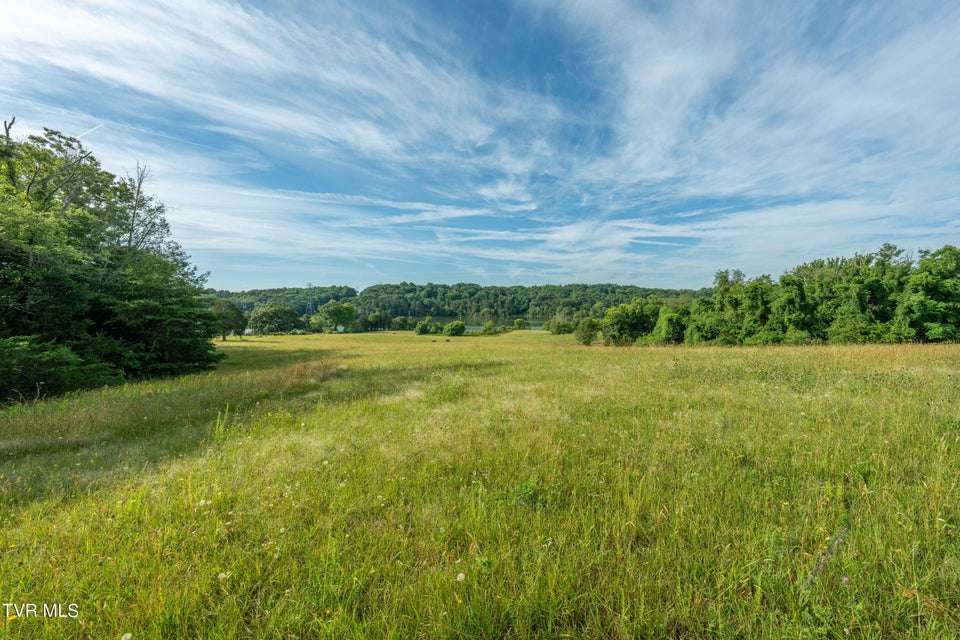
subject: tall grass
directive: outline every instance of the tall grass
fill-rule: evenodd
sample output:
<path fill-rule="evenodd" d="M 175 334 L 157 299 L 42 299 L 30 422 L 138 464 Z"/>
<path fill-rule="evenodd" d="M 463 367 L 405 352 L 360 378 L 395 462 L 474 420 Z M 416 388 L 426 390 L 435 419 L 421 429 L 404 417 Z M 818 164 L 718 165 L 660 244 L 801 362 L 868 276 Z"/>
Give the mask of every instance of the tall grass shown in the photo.
<path fill-rule="evenodd" d="M 587 348 L 542 332 L 518 332 L 497 337 L 437 340 L 406 333 L 276 338 L 227 342 L 228 361 L 215 373 L 86 393 L 0 412 L 0 592 L 5 603 L 77 603 L 80 618 L 0 620 L 0 636 L 19 638 L 183 638 L 564 637 L 635 638 L 957 637 L 960 633 L 960 397 L 960 347 L 955 345 L 774 348 Z"/>

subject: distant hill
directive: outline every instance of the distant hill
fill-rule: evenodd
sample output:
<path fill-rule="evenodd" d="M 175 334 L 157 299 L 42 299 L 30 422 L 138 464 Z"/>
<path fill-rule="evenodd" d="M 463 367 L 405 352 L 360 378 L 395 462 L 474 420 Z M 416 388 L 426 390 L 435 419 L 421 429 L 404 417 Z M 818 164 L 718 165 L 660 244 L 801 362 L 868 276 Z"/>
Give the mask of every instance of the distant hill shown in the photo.
<path fill-rule="evenodd" d="M 531 320 L 546 320 L 557 314 L 581 314 L 591 312 L 599 317 L 607 308 L 652 295 L 664 298 L 695 298 L 709 296 L 713 290 L 704 288 L 699 290 L 648 288 L 630 285 L 600 284 L 539 285 L 531 286 L 484 286 L 467 283 L 449 285 L 429 283 L 422 285 L 403 282 L 399 284 L 381 284 L 368 287 L 359 292 L 352 287 L 342 286 L 260 289 L 237 292 L 225 290 L 208 290 L 209 295 L 231 300 L 246 312 L 269 302 L 281 302 L 290 306 L 300 315 L 308 315 L 330 300 L 353 303 L 362 316 L 377 313 L 398 317 L 424 317 L 478 319 L 501 319 L 521 317 Z"/>

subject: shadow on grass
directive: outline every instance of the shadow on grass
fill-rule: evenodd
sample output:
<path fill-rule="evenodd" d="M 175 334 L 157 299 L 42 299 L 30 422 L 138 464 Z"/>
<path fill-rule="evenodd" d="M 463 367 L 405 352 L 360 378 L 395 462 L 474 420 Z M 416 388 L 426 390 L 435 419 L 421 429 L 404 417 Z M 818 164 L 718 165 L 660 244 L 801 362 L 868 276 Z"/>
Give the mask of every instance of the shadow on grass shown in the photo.
<path fill-rule="evenodd" d="M 505 365 L 501 362 L 425 365 L 351 369 L 346 363 L 354 354 L 322 349 L 281 350 L 257 345 L 231 351 L 216 371 L 92 391 L 5 409 L 0 414 L 0 505 L 19 509 L 39 500 L 67 500 L 114 485 L 172 459 L 188 457 L 213 446 L 218 420 L 225 416 L 250 422 L 280 408 L 293 413 L 322 404 L 339 404 L 399 393 L 410 385 L 426 381 L 428 402 L 455 401 L 466 393 L 471 378 L 494 374 Z"/>

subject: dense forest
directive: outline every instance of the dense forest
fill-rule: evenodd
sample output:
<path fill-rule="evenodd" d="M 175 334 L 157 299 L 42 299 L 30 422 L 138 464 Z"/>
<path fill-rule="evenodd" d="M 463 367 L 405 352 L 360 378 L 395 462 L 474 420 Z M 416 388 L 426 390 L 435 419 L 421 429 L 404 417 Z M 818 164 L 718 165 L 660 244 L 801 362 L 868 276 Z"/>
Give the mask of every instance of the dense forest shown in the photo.
<path fill-rule="evenodd" d="M 426 317 L 459 319 L 472 323 L 480 323 L 490 320 L 511 320 L 520 316 L 529 321 L 546 321 L 558 314 L 567 315 L 602 315 L 609 307 L 647 296 L 676 297 L 681 296 L 700 297 L 711 293 L 706 288 L 696 291 L 643 288 L 637 286 L 606 284 L 587 285 L 583 284 L 522 286 L 484 286 L 462 283 L 450 285 L 429 283 L 422 285 L 403 282 L 399 284 L 380 284 L 367 287 L 360 292 L 345 286 L 267 289 L 238 292 L 208 290 L 208 294 L 232 301 L 243 311 L 249 312 L 267 303 L 279 303 L 289 306 L 299 316 L 311 316 L 331 300 L 354 305 L 360 319 L 375 314 L 396 318 L 422 319 Z"/>
<path fill-rule="evenodd" d="M 947 245 L 935 251 L 920 250 L 917 260 L 894 245 L 885 244 L 878 252 L 804 263 L 782 275 L 775 283 L 767 274 L 748 280 L 741 271 L 721 271 L 716 274 L 711 295 L 697 299 L 648 297 L 609 309 L 597 327 L 607 344 L 663 344 L 674 343 L 735 345 L 954 341 L 960 338 L 960 249 Z M 596 334 L 587 322 L 581 333 L 583 342 L 589 342 Z"/>
<path fill-rule="evenodd" d="M 378 284 L 358 292 L 348 287 L 291 288 L 240 292 L 208 291 L 209 295 L 232 301 L 250 313 L 251 327 L 255 332 L 302 330 L 319 331 L 416 330 L 439 333 L 449 321 L 506 328 L 540 322 L 553 333 L 574 333 L 586 345 L 601 337 L 606 344 L 785 344 L 952 341 L 960 338 L 960 251 L 949 244 L 936 251 L 921 250 L 916 258 L 894 245 L 884 244 L 877 252 L 812 261 L 795 267 L 775 280 L 766 274 L 749 280 L 740 270 L 717 272 L 712 287 L 696 290 L 667 290 L 618 285 L 481 286 L 474 284 Z"/>
<path fill-rule="evenodd" d="M 12 118 L 0 139 L 0 403 L 136 379 L 183 373 L 213 366 L 219 358 L 210 338 L 220 331 L 218 316 L 202 296 L 204 279 L 190 264 L 182 249 L 171 239 L 163 204 L 145 192 L 149 171 L 140 165 L 133 176 L 118 177 L 103 170 L 95 157 L 76 139 L 51 130 L 20 142 L 11 138 Z"/>

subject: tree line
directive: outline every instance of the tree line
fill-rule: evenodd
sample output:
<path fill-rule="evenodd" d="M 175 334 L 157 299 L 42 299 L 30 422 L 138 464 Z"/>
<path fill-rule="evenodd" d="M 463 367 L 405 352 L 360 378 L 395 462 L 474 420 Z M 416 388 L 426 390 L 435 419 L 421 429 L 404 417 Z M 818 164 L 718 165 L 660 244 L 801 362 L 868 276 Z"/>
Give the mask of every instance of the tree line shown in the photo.
<path fill-rule="evenodd" d="M 543 321 L 542 327 L 556 334 L 573 333 L 586 345 L 601 339 L 606 345 L 651 344 L 682 344 L 741 345 L 951 341 L 960 338 L 960 251 L 949 244 L 935 251 L 921 250 L 916 258 L 895 245 L 885 244 L 877 252 L 812 261 L 795 267 L 774 280 L 767 274 L 749 280 L 741 270 L 718 270 L 711 287 L 697 290 L 653 289 L 611 284 L 486 287 L 474 284 L 376 285 L 358 292 L 348 287 L 246 291 L 236 294 L 226 291 L 209 292 L 240 304 L 254 303 L 249 325 L 255 332 L 408 330 L 439 334 L 475 324 L 486 334 L 528 326 L 531 321 Z M 326 301 L 318 306 L 295 308 L 284 299 Z"/>
<path fill-rule="evenodd" d="M 179 374 L 211 367 L 220 359 L 210 338 L 220 331 L 221 318 L 210 310 L 210 301 L 203 297 L 204 276 L 193 267 L 181 247 L 171 240 L 164 205 L 147 192 L 150 171 L 139 163 L 135 172 L 122 177 L 107 172 L 79 140 L 50 129 L 21 141 L 10 137 L 14 119 L 4 123 L 4 134 L 0 141 L 0 403 L 143 378 Z"/>
<path fill-rule="evenodd" d="M 601 318 L 578 318 L 575 327 L 578 339 L 586 345 L 601 336 L 605 344 L 680 344 L 751 345 L 833 343 L 942 342 L 960 340 L 960 250 L 949 244 L 935 251 L 921 250 L 916 259 L 895 245 L 885 244 L 877 252 L 810 262 L 797 266 L 773 281 L 768 274 L 748 280 L 740 270 L 717 272 L 710 295 L 698 298 L 646 296 L 608 309 Z"/>
<path fill-rule="evenodd" d="M 484 286 L 466 283 L 448 285 L 429 283 L 421 285 L 403 282 L 399 284 L 377 284 L 359 291 L 345 286 L 263 289 L 235 292 L 224 290 L 207 290 L 209 295 L 230 301 L 247 314 L 251 314 L 251 330 L 260 331 L 260 310 L 270 304 L 270 328 L 281 326 L 291 329 L 322 331 L 337 326 L 349 327 L 353 330 L 411 330 L 427 318 L 443 324 L 456 320 L 479 327 L 491 321 L 497 326 L 512 326 L 516 318 L 538 323 L 584 315 L 602 316 L 607 308 L 641 297 L 655 295 L 667 297 L 685 296 L 696 297 L 707 295 L 709 290 L 677 290 L 610 284 L 586 284 L 515 286 Z M 353 309 L 354 316 L 333 324 L 331 313 L 338 314 L 339 305 L 348 305 L 347 310 Z M 282 310 L 276 305 L 281 305 L 289 310 Z"/>

